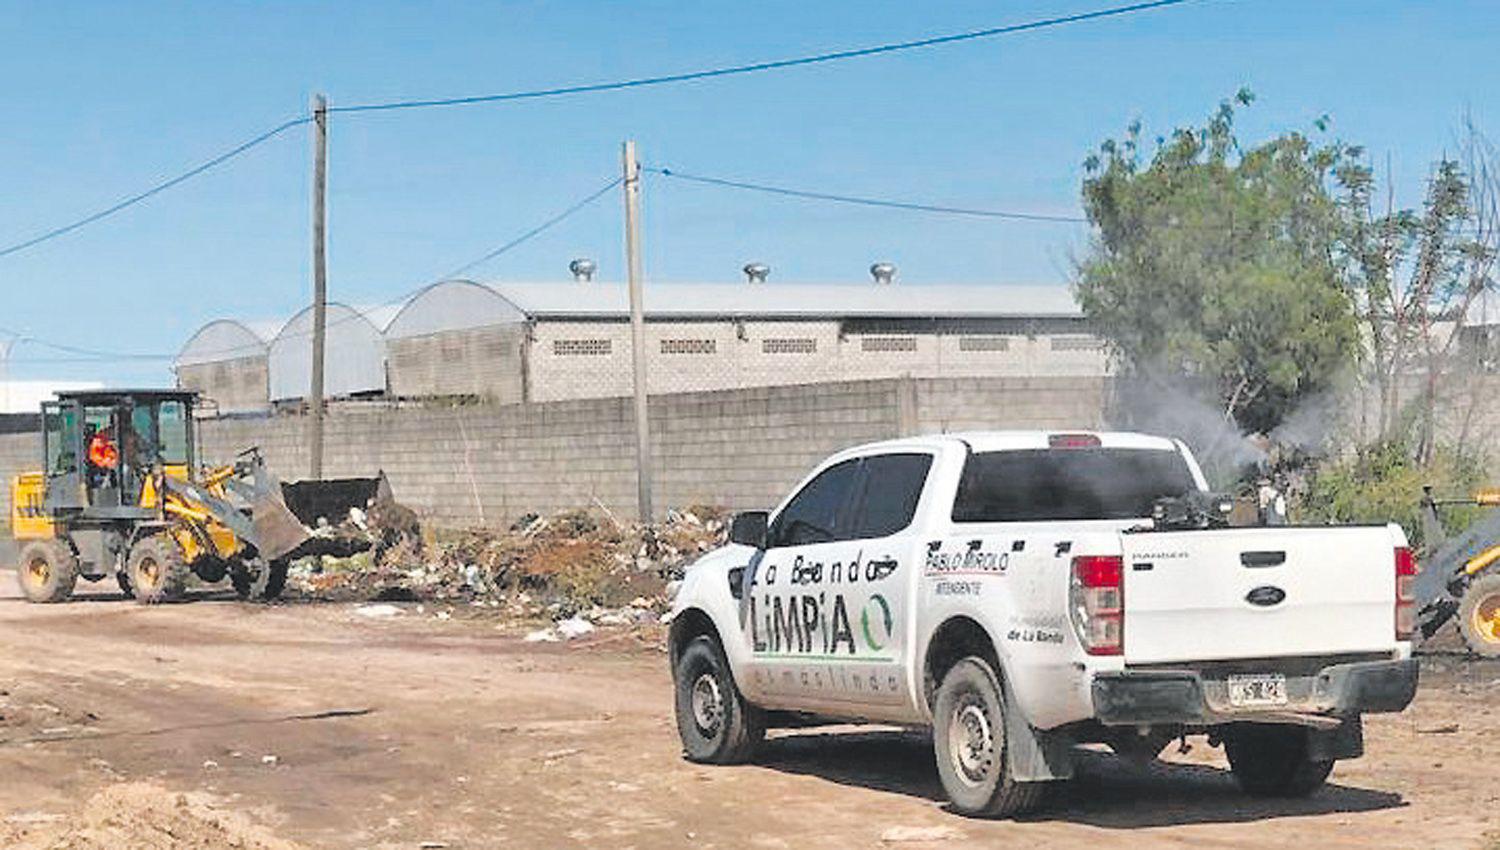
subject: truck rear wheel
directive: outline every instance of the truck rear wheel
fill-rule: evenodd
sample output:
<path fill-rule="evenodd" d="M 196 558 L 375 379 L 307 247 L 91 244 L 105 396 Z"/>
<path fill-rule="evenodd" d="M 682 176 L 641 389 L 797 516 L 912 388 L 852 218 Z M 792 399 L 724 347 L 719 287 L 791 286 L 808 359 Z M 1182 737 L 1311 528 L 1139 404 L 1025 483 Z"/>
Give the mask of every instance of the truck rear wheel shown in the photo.
<path fill-rule="evenodd" d="M 127 562 L 129 581 L 135 592 L 136 602 L 143 604 L 153 604 L 178 600 L 184 595 L 191 570 L 176 542 L 165 534 L 154 534 L 139 541 L 131 548 Z"/>
<path fill-rule="evenodd" d="M 1500 573 L 1482 576 L 1472 581 L 1461 599 L 1458 614 L 1459 630 L 1466 645 L 1476 654 L 1486 658 L 1500 658 Z"/>
<path fill-rule="evenodd" d="M 964 815 L 980 817 L 1005 817 L 1023 813 L 1036 807 L 1040 802 L 1046 784 L 1018 782 L 1013 777 L 1007 744 L 1004 696 L 999 679 L 986 660 L 972 655 L 959 661 L 944 676 L 934 699 L 934 746 L 940 780 L 955 810 Z"/>
<path fill-rule="evenodd" d="M 686 756 L 690 761 L 715 764 L 734 764 L 748 761 L 763 738 L 766 726 L 764 712 L 746 701 L 738 690 L 721 647 L 716 639 L 705 635 L 692 639 L 679 655 L 674 672 L 676 722 Z"/>
<path fill-rule="evenodd" d="M 1304 797 L 1323 786 L 1332 770 L 1333 760 L 1308 760 L 1309 734 L 1306 728 L 1298 726 L 1262 724 L 1238 724 L 1224 735 L 1225 750 L 1234 778 L 1247 794 L 1262 797 Z"/>
<path fill-rule="evenodd" d="M 70 597 L 77 582 L 79 565 L 77 559 L 68 543 L 56 538 L 30 541 L 21 550 L 18 576 L 21 587 L 28 600 L 35 603 L 53 603 L 65 601 Z"/>

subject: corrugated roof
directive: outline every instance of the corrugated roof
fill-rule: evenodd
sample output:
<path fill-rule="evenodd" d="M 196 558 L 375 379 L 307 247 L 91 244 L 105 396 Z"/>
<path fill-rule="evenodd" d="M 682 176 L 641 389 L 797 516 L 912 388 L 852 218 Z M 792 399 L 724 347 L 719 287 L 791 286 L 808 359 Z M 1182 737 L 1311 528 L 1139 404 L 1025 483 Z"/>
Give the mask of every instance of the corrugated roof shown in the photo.
<path fill-rule="evenodd" d="M 720 283 L 704 284 L 648 282 L 645 287 L 645 310 L 648 315 L 662 317 L 741 316 L 775 318 L 873 318 L 1082 317 L 1082 312 L 1065 285 L 960 285 L 864 284 Z M 568 282 L 552 283 L 522 283 L 492 282 L 488 285 L 532 318 L 577 318 L 623 317 L 629 312 L 627 287 L 622 283 Z"/>

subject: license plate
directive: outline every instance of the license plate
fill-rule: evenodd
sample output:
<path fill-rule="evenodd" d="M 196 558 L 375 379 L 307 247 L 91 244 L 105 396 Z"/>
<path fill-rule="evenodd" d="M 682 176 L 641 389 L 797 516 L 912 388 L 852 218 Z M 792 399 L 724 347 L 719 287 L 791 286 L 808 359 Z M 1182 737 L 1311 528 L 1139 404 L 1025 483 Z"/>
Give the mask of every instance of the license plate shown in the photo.
<path fill-rule="evenodd" d="M 1274 674 L 1230 676 L 1227 681 L 1230 704 L 1235 707 L 1251 707 L 1282 706 L 1287 704 L 1286 681 L 1284 675 Z"/>

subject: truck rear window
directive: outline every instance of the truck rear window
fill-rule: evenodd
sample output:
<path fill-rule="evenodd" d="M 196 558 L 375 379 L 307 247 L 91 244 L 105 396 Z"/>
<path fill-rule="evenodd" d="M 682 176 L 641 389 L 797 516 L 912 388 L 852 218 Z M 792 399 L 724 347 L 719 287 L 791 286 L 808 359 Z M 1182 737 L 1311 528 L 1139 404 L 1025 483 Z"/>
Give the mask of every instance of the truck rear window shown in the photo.
<path fill-rule="evenodd" d="M 951 515 L 955 522 L 994 522 L 1150 518 L 1154 501 L 1162 497 L 1179 496 L 1198 488 L 1181 454 L 1168 450 L 1091 448 L 1060 450 L 1016 450 L 974 453 L 967 459 Z"/>

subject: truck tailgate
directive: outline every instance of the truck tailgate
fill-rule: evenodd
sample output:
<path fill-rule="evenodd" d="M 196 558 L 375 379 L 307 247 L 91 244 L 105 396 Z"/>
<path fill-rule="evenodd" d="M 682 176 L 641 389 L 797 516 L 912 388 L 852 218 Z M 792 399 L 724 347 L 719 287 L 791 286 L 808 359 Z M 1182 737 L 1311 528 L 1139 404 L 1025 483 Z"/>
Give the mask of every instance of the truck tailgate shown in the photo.
<path fill-rule="evenodd" d="M 1129 533 L 1122 534 L 1124 561 L 1124 655 L 1128 665 L 1381 651 L 1394 649 L 1394 549 L 1398 542 L 1388 527 L 1255 528 Z"/>

